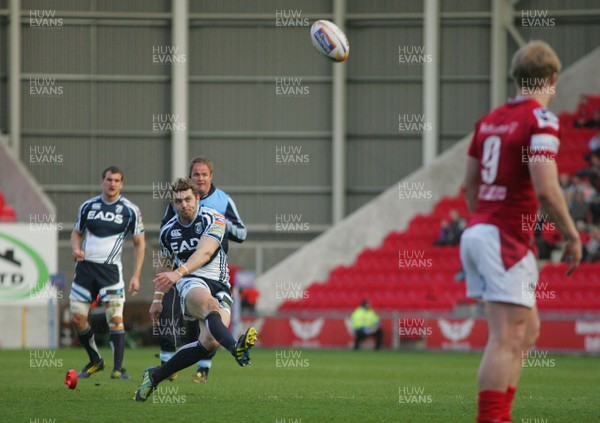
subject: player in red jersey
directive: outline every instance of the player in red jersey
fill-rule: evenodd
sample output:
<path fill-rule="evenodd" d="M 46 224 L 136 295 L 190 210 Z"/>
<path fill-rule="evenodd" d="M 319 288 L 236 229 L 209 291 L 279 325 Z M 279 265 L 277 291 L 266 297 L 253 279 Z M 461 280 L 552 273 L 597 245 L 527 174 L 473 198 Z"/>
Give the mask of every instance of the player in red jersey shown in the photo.
<path fill-rule="evenodd" d="M 533 229 L 537 223 L 537 212 L 539 208 L 556 226 L 566 239 L 563 259 L 570 258 L 569 276 L 578 266 L 582 256 L 581 243 L 576 227 L 569 214 L 566 202 L 560 187 L 555 159 L 559 146 L 557 117 L 546 108 L 552 99 L 561 64 L 556 54 L 549 45 L 541 41 L 532 41 L 520 48 L 512 59 L 511 74 L 518 88 L 518 95 L 484 117 L 477 123 L 468 154 L 464 190 L 467 204 L 472 215 L 462 236 L 460 253 L 466 276 L 468 296 L 485 301 L 489 334 L 478 375 L 479 394 L 477 422 L 511 422 L 510 410 L 522 367 L 522 357 L 534 345 L 539 333 L 539 320 L 535 300 L 535 290 L 538 278 L 533 239 Z"/>

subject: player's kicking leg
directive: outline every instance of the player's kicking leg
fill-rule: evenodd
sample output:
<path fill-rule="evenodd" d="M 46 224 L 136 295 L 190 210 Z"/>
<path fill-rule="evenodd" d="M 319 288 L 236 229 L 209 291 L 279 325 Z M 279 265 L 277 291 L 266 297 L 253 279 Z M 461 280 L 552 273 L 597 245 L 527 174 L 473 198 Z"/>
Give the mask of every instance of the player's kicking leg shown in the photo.
<path fill-rule="evenodd" d="M 168 361 L 159 367 L 151 368 L 147 368 L 144 373 L 142 383 L 136 392 L 135 401 L 145 401 L 162 381 L 174 373 L 192 365 L 201 359 L 211 359 L 214 355 L 216 348 L 211 351 L 207 350 L 200 341 L 189 344 L 183 347 Z M 250 364 L 249 350 L 253 346 L 256 339 L 256 331 L 254 327 L 250 327 L 240 338 L 235 345 L 235 354 L 236 360 L 242 367 Z"/>
<path fill-rule="evenodd" d="M 203 320 L 203 324 L 200 324 L 200 342 L 210 350 L 215 350 L 220 344 L 232 354 L 240 366 L 244 367 L 250 363 L 249 350 L 254 346 L 257 336 L 255 328 L 250 328 L 236 341 L 228 328 L 231 319 L 230 304 L 223 298 L 219 303 L 210 293 L 210 289 L 205 285 L 200 285 L 189 290 L 185 296 L 184 303 L 183 312 L 194 317 L 198 317 Z"/>
<path fill-rule="evenodd" d="M 209 290 L 201 286 L 197 286 L 188 290 L 184 295 L 185 306 L 183 313 L 200 319 L 200 337 L 199 341 L 184 346 L 166 363 L 157 368 L 149 368 L 145 371 L 141 385 L 136 393 L 135 401 L 145 401 L 160 382 L 176 372 L 192 365 L 199 360 L 211 359 L 219 344 L 229 350 L 238 364 L 243 367 L 250 364 L 250 350 L 256 342 L 257 334 L 254 327 L 250 328 L 236 341 L 227 327 L 230 321 L 230 312 L 227 304 L 219 304 L 216 299 L 212 297 Z"/>

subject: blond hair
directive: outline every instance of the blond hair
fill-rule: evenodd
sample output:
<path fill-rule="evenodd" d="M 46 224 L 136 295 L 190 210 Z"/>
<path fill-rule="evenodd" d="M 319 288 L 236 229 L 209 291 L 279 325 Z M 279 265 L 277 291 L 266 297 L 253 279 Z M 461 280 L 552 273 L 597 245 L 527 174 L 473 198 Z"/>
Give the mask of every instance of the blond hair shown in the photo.
<path fill-rule="evenodd" d="M 518 87 L 538 87 L 550 84 L 552 76 L 559 73 L 562 66 L 558 57 L 550 45 L 543 41 L 539 40 L 535 40 L 529 42 L 520 48 L 514 55 L 511 62 L 510 73 Z"/>

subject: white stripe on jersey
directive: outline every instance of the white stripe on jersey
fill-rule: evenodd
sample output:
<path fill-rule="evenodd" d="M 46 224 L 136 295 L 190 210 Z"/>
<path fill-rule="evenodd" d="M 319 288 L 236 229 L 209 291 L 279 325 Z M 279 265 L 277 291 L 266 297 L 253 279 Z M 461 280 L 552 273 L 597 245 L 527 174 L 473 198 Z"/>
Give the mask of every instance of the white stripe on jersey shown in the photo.
<path fill-rule="evenodd" d="M 114 264 L 115 262 L 114 261 L 116 257 L 120 257 L 121 252 L 124 241 L 126 235 L 125 233 L 121 233 L 115 242 L 112 250 L 108 256 L 106 260 L 106 263 L 110 264 Z"/>
<path fill-rule="evenodd" d="M 530 153 L 549 151 L 557 155 L 559 149 L 560 141 L 556 136 L 550 134 L 546 134 L 536 134 L 532 135 L 530 143 L 531 149 Z"/>
<path fill-rule="evenodd" d="M 136 205 L 126 198 L 121 196 L 121 199 L 126 206 L 130 209 L 132 213 L 131 216 L 136 218 L 136 225 L 133 230 L 131 235 L 135 236 L 140 234 L 144 232 L 144 228 L 143 221 L 140 209 Z"/>

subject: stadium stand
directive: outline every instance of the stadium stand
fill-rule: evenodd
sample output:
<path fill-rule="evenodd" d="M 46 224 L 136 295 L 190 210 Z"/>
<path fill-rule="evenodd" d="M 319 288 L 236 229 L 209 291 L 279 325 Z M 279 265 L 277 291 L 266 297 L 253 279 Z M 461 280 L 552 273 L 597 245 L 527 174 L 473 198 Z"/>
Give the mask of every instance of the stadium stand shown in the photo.
<path fill-rule="evenodd" d="M 469 215 L 462 194 L 455 197 L 444 197 L 437 202 L 432 212 L 428 214 L 417 213 L 410 222 L 406 231 L 391 231 L 378 248 L 365 248 L 350 266 L 340 265 L 333 269 L 326 280 L 313 283 L 306 288 L 308 293 L 303 300 L 287 300 L 279 307 L 279 311 L 350 311 L 365 298 L 370 298 L 375 309 L 386 311 L 452 311 L 460 304 L 470 304 L 474 301 L 466 297 L 461 272 L 458 246 L 436 246 L 435 242 L 440 230 L 440 222 L 455 209 L 463 218 Z M 542 311 L 591 311 L 600 309 L 600 261 L 583 263 L 569 279 L 564 278 L 568 264 L 539 262 L 542 267 L 536 294 L 539 307 Z M 576 127 L 575 122 L 594 118 L 600 108 L 600 96 L 585 96 L 576 113 L 561 113 L 561 148 L 557 157 L 559 172 L 572 175 L 588 166 L 585 158 L 589 151 L 589 141 L 599 129 L 594 127 Z M 549 240 L 556 234 L 540 234 Z M 591 219 L 584 224 L 591 224 Z"/>

